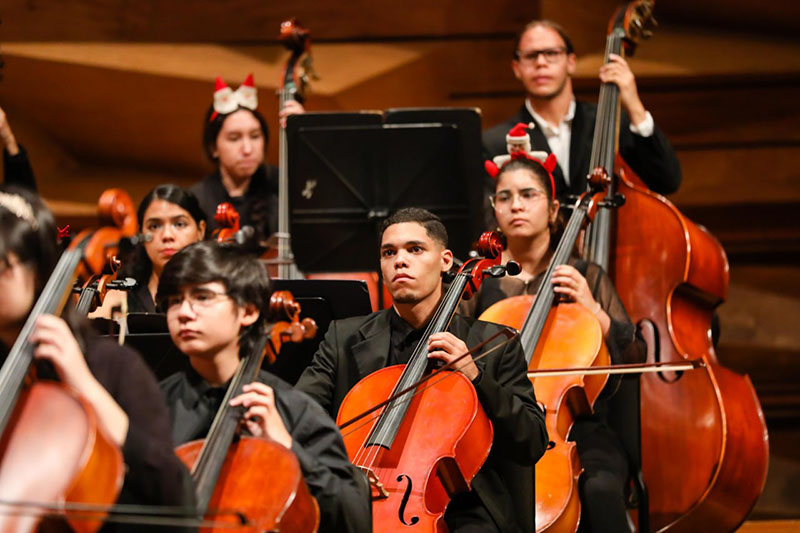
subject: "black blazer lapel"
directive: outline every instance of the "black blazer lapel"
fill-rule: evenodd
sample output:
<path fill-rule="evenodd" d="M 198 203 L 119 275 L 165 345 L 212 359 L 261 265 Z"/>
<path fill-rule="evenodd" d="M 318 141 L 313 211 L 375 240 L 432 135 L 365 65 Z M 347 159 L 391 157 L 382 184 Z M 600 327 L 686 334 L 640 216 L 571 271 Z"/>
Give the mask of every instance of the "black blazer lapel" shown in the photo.
<path fill-rule="evenodd" d="M 593 133 L 596 114 L 591 105 L 577 101 L 575 114 L 573 119 L 570 146 L 570 193 L 575 194 L 580 194 L 586 190 L 587 186 L 586 178 L 591 169 L 589 169 L 593 139 Z"/>
<path fill-rule="evenodd" d="M 390 327 L 389 316 L 390 309 L 378 314 L 371 320 L 362 325 L 358 330 L 362 340 L 352 346 L 352 355 L 357 367 L 358 373 L 360 379 L 385 366 L 388 358 L 390 343 Z"/>

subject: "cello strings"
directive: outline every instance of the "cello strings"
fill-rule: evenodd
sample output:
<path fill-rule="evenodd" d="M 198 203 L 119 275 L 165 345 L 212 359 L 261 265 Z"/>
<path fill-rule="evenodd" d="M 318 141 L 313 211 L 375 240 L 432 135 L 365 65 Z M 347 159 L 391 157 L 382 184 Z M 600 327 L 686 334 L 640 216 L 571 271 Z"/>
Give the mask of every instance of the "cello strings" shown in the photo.
<path fill-rule="evenodd" d="M 367 446 L 368 441 L 373 440 L 380 443 L 390 434 L 392 428 L 399 425 L 398 419 L 402 413 L 397 409 L 409 400 L 402 402 L 392 402 L 391 407 L 383 410 L 381 414 L 377 415 L 378 421 L 375 428 L 366 435 L 359 448 L 359 452 L 354 459 L 354 463 L 372 470 L 381 450 L 381 445 Z M 461 284 L 454 281 L 446 293 L 441 305 L 437 306 L 434 316 L 428 323 L 418 344 L 393 390 L 392 395 L 410 381 L 417 381 L 412 376 L 419 374 L 425 369 L 419 366 L 427 361 L 419 355 L 424 351 L 427 340 L 435 328 L 439 327 L 445 303 L 450 301 L 457 285 Z"/>

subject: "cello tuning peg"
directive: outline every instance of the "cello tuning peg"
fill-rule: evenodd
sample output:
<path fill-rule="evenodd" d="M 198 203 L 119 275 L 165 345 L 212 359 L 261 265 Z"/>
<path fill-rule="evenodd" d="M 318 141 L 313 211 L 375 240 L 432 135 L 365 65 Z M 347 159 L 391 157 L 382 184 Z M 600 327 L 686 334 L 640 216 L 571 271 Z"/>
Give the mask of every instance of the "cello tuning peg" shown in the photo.
<path fill-rule="evenodd" d="M 521 271 L 521 267 L 518 262 L 512 261 L 508 261 L 505 266 L 505 270 L 508 275 L 517 276 Z"/>

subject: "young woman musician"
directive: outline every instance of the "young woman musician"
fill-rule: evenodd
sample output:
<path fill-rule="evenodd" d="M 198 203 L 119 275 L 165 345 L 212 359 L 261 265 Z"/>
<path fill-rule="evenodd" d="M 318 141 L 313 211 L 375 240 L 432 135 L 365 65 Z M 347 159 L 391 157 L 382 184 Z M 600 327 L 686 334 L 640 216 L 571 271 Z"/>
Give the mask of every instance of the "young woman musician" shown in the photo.
<path fill-rule="evenodd" d="M 266 271 L 257 259 L 235 248 L 208 241 L 187 246 L 168 262 L 160 279 L 157 297 L 160 306 L 166 310 L 168 326 L 173 342 L 189 359 L 190 369 L 171 375 L 160 384 L 172 417 L 173 437 L 178 444 L 206 437 L 231 379 L 239 364 L 240 354 L 251 352 L 259 337 L 265 334 L 266 313 L 270 292 Z M 333 420 L 309 397 L 263 369 L 255 382 L 245 386 L 245 393 L 233 399 L 231 405 L 244 407 L 244 427 L 253 436 L 267 436 L 295 453 L 307 484 L 320 507 L 320 532 L 370 532 L 371 521 L 369 491 L 365 477 L 349 462 L 341 435 Z"/>
<path fill-rule="evenodd" d="M 37 346 L 34 351 L 38 377 L 56 379 L 76 390 L 94 409 L 100 425 L 122 451 L 126 469 L 124 485 L 118 502 L 158 505 L 192 505 L 193 496 L 189 474 L 174 454 L 170 435 L 168 414 L 160 398 L 156 381 L 138 354 L 128 349 L 92 336 L 88 328 L 72 327 L 62 318 L 51 315 L 41 315 L 29 340 Z M 5 360 L 59 257 L 54 217 L 37 196 L 25 190 L 0 187 L 0 360 Z"/>
<path fill-rule="evenodd" d="M 137 281 L 137 287 L 129 293 L 113 290 L 108 292 L 101 307 L 91 314 L 92 318 L 110 318 L 114 308 L 119 306 L 127 295 L 128 312 L 155 313 L 155 297 L 160 275 L 167 261 L 176 253 L 189 244 L 203 239 L 206 233 L 206 217 L 193 193 L 177 185 L 168 184 L 157 187 L 148 193 L 140 203 L 137 213 L 137 218 L 141 233 L 149 240 L 139 244 L 131 259 L 121 268 L 120 277 L 131 277 Z"/>
<path fill-rule="evenodd" d="M 518 276 L 486 279 L 475 297 L 464 304 L 464 313 L 478 316 L 491 305 L 508 297 L 524 294 L 536 294 L 558 240 L 558 221 L 559 203 L 553 196 L 553 177 L 538 160 L 519 154 L 501 167 L 496 177 L 495 192 L 491 199 L 498 225 L 508 241 L 503 261 L 514 260 L 521 265 L 522 271 Z M 628 531 L 627 518 L 623 496 L 623 487 L 628 475 L 628 462 L 618 437 L 607 423 L 607 408 L 602 399 L 595 402 L 595 414 L 577 419 L 569 436 L 576 442 L 580 460 L 584 470 L 580 485 L 583 515 L 581 526 L 583 530 L 600 531 Z M 598 318 L 613 363 L 643 362 L 645 354 L 642 342 L 636 341 L 635 330 L 607 274 L 597 265 L 574 258 L 570 264 L 557 267 L 552 281 L 555 292 L 568 300 L 581 304 Z"/>
<path fill-rule="evenodd" d="M 206 112 L 203 136 L 203 148 L 209 159 L 217 166 L 216 170 L 190 189 L 197 196 L 209 222 L 209 230 L 216 229 L 214 215 L 218 204 L 225 202 L 231 203 L 240 215 L 241 225 L 252 225 L 263 238 L 278 230 L 278 168 L 265 162 L 265 153 L 269 136 L 267 123 L 257 108 L 257 93 L 250 74 L 243 84 L 234 92 L 218 77 L 213 103 Z M 292 99 L 280 113 L 282 124 L 287 115 L 304 112 L 303 106 Z"/>

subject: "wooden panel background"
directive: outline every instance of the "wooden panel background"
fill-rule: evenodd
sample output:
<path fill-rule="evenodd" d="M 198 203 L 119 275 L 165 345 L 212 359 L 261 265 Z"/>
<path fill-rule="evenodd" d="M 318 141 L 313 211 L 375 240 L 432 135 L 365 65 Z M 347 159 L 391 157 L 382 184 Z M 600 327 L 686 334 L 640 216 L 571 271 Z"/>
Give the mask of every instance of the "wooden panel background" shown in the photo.
<path fill-rule="evenodd" d="M 313 110 L 381 109 L 406 106 L 475 106 L 481 108 L 485 127 L 502 121 L 520 106 L 522 91 L 508 68 L 516 33 L 527 20 L 542 17 L 560 21 L 571 34 L 580 56 L 574 86 L 579 97 L 594 101 L 607 21 L 616 1 L 541 0 L 525 2 L 468 0 L 388 2 L 299 0 L 291 4 L 248 0 L 217 1 L 101 0 L 5 0 L 0 8 L 0 50 L 5 61 L 0 98 L 20 141 L 29 149 L 43 193 L 62 219 L 80 224 L 90 222 L 94 199 L 107 186 L 125 186 L 137 200 L 159 182 L 191 184 L 211 169 L 200 149 L 202 118 L 210 99 L 216 74 L 237 85 L 250 71 L 255 73 L 261 108 L 273 132 L 278 131 L 275 89 L 286 53 L 276 41 L 280 21 L 294 15 L 311 29 L 317 70 L 322 79 L 314 85 L 307 107 Z M 764 406 L 773 439 L 773 466 L 766 495 L 755 511 L 762 516 L 800 516 L 794 502 L 800 500 L 800 460 L 794 451 L 798 433 L 791 430 L 800 418 L 800 336 L 795 325 L 800 315 L 800 109 L 796 104 L 800 84 L 800 3 L 770 1 L 762 10 L 743 0 L 660 1 L 655 9 L 660 25 L 652 40 L 643 43 L 631 61 L 644 102 L 675 147 L 684 169 L 683 186 L 671 199 L 690 217 L 711 229 L 727 249 L 731 265 L 730 300 L 719 309 L 722 324 L 721 361 L 752 376 Z M 278 159 L 274 133 L 267 158 Z"/>

